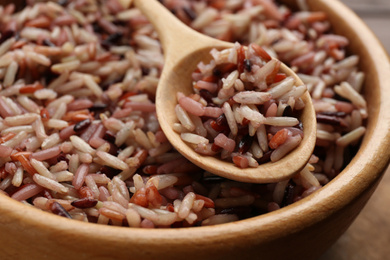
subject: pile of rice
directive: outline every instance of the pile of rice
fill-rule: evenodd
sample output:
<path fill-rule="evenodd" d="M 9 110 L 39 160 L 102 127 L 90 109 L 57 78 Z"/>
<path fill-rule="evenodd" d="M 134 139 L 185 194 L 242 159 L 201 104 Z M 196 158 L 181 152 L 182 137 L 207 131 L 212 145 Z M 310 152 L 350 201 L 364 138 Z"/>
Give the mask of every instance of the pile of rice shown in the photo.
<path fill-rule="evenodd" d="M 281 61 L 271 58 L 258 44 L 250 44 L 248 49 L 236 42 L 235 47 L 218 51 L 214 48 L 211 52 L 212 58 L 209 64 L 200 63 L 196 72 L 192 73 L 194 94 L 187 97 L 180 91 L 177 95 L 176 115 L 180 123 L 174 124 L 174 129 L 181 134 L 181 139 L 193 146 L 196 152 L 204 155 L 213 156 L 232 162 L 240 168 L 257 167 L 259 163 L 276 162 L 298 146 L 303 138 L 302 125 L 298 119 L 298 113 L 305 105 L 301 97 L 307 90 L 305 85 L 296 86 L 295 78 L 280 71 Z"/>
<path fill-rule="evenodd" d="M 0 8 L 0 117 L 0 192 L 28 205 L 65 217 L 93 223 L 146 228 L 210 225 L 234 221 L 266 213 L 288 205 L 311 194 L 337 175 L 352 156 L 354 148 L 365 131 L 362 121 L 367 117 L 366 102 L 360 93 L 365 76 L 357 70 L 358 57 L 354 55 L 346 57 L 345 51 L 348 41 L 345 37 L 332 34 L 326 15 L 321 12 L 309 12 L 300 0 L 302 11 L 294 13 L 286 7 L 277 5 L 271 0 L 253 0 L 199 1 L 166 0 L 162 2 L 187 24 L 199 31 L 217 38 L 244 44 L 254 43 L 260 45 L 271 55 L 290 65 L 302 78 L 313 98 L 318 120 L 317 144 L 309 163 L 302 171 L 289 180 L 268 184 L 249 184 L 232 181 L 205 172 L 192 164 L 174 150 L 159 127 L 155 112 L 154 97 L 163 64 L 163 56 L 156 32 L 140 11 L 129 6 L 131 1 L 113 0 L 98 2 L 91 0 L 73 0 L 54 2 L 44 2 L 31 0 L 26 8 L 16 14 L 14 4 Z"/>

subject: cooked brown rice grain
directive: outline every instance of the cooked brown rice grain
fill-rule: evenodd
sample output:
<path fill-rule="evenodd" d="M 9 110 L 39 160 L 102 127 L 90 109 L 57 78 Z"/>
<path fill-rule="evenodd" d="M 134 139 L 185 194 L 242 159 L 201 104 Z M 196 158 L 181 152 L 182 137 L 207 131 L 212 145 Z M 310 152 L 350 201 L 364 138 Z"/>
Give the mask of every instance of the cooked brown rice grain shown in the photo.
<path fill-rule="evenodd" d="M 232 135 L 234 136 L 237 135 L 238 129 L 237 123 L 236 123 L 233 112 L 231 108 L 231 107 L 228 102 L 225 102 L 222 107 L 222 110 L 224 113 L 228 124 Z"/>
<path fill-rule="evenodd" d="M 87 164 L 81 164 L 77 169 L 78 170 L 74 171 L 75 173 L 74 178 L 72 182 L 73 185 L 75 189 L 80 189 L 84 182 L 85 178 L 89 171 L 89 165 Z M 75 158 L 77 157 L 72 157 Z"/>
<path fill-rule="evenodd" d="M 96 151 L 87 143 L 82 139 L 79 137 L 75 135 L 69 136 L 73 146 L 77 149 L 82 152 L 88 153 L 94 155 Z"/>
<path fill-rule="evenodd" d="M 296 126 L 298 123 L 299 125 L 299 120 L 297 118 L 289 117 L 268 117 L 264 119 L 264 124 L 268 125 L 279 126 Z"/>
<path fill-rule="evenodd" d="M 54 180 L 46 177 L 42 175 L 36 174 L 33 176 L 33 180 L 39 185 L 50 190 L 57 192 L 61 194 L 64 194 L 68 192 L 68 188 L 66 187 Z"/>
<path fill-rule="evenodd" d="M 153 183 L 159 191 L 166 188 L 172 186 L 177 183 L 179 179 L 177 176 L 170 174 L 166 174 L 162 175 L 159 175 L 152 177 L 149 181 Z"/>
<path fill-rule="evenodd" d="M 176 114 L 179 120 L 183 127 L 190 131 L 194 131 L 196 127 L 189 117 L 188 113 L 178 104 L 175 108 Z"/>
<path fill-rule="evenodd" d="M 126 212 L 126 218 L 128 223 L 130 227 L 140 227 L 141 221 L 141 217 L 139 213 L 134 209 L 132 208 L 128 208 Z"/>
<path fill-rule="evenodd" d="M 23 169 L 22 167 L 18 167 L 16 171 L 13 176 L 12 181 L 12 185 L 16 187 L 20 187 L 21 183 L 22 185 L 23 177 Z"/>
<path fill-rule="evenodd" d="M 5 87 L 9 87 L 10 86 L 14 83 L 16 75 L 16 73 L 18 69 L 18 63 L 16 61 L 12 61 L 9 65 L 7 69 L 3 83 Z"/>
<path fill-rule="evenodd" d="M 1 181 L 0 186 L 0 190 L 6 190 L 12 183 L 12 175 L 10 175 L 8 176 Z"/>
<path fill-rule="evenodd" d="M 116 176 L 115 176 L 112 181 L 112 182 L 114 186 L 120 193 L 125 199 L 130 200 L 130 196 L 129 191 L 126 185 L 126 183 Z"/>
<path fill-rule="evenodd" d="M 334 90 L 335 90 L 336 93 L 345 98 L 350 100 L 353 104 L 359 108 L 366 108 L 366 102 L 362 96 L 347 82 L 342 82 L 339 86 L 335 86 Z"/>
<path fill-rule="evenodd" d="M 61 171 L 53 173 L 53 175 L 58 182 L 72 182 L 74 175 L 68 171 Z"/>
<path fill-rule="evenodd" d="M 284 197 L 286 188 L 288 184 L 289 180 L 285 180 L 277 183 L 273 192 L 273 198 L 274 202 L 275 202 L 279 205 L 281 205 L 282 202 Z"/>
<path fill-rule="evenodd" d="M 7 128 L 1 131 L 1 134 L 4 135 L 8 134 L 9 133 L 18 133 L 22 132 L 26 133 L 30 133 L 34 132 L 34 130 L 32 126 L 17 126 L 13 127 Z"/>
<path fill-rule="evenodd" d="M 28 135 L 28 133 L 31 131 L 24 131 L 30 129 L 23 128 L 23 130 L 19 132 L 15 131 L 10 131 L 10 133 L 17 133 L 13 138 L 3 143 L 2 146 L 6 146 L 9 147 L 14 148 L 19 145 L 25 140 Z M 5 131 L 3 132 L 2 130 L 1 134 L 4 135 L 9 133 Z M 15 126 L 14 129 L 16 128 Z"/>
<path fill-rule="evenodd" d="M 302 176 L 302 185 L 306 188 L 308 189 L 309 188 L 312 186 L 319 187 L 321 186 L 319 182 L 315 176 L 309 171 L 307 167 L 305 167 L 300 173 L 301 178 Z"/>
<path fill-rule="evenodd" d="M 190 133 L 181 133 L 181 136 L 182 140 L 188 143 L 195 144 L 205 144 L 209 143 L 209 140 L 206 138 L 202 136 Z"/>
<path fill-rule="evenodd" d="M 107 165 L 117 169 L 124 170 L 128 169 L 128 165 L 124 162 L 116 157 L 108 153 L 101 151 L 97 151 L 95 155 L 102 159 L 105 163 Z"/>
<path fill-rule="evenodd" d="M 297 135 L 295 136 L 289 137 L 286 141 L 286 142 L 281 145 L 272 152 L 271 155 L 270 159 L 274 162 L 277 161 L 283 157 L 292 150 L 296 148 L 300 143 L 302 139 L 303 138 L 299 135 Z"/>
<path fill-rule="evenodd" d="M 181 218 L 187 218 L 193 206 L 193 204 L 195 200 L 195 195 L 193 192 L 189 192 L 183 199 L 177 212 L 178 212 L 178 216 Z"/>
<path fill-rule="evenodd" d="M 38 115 L 34 113 L 24 113 L 26 114 L 9 117 L 4 118 L 4 122 L 8 125 L 10 126 L 29 125 L 37 119 Z"/>
<path fill-rule="evenodd" d="M 340 137 L 336 140 L 336 144 L 344 147 L 351 143 L 356 141 L 360 139 L 360 138 L 365 132 L 365 127 L 361 126 L 344 135 Z"/>
<path fill-rule="evenodd" d="M 99 213 L 107 218 L 111 220 L 120 221 L 120 222 L 126 217 L 123 213 L 113 210 L 103 207 L 99 209 Z"/>
<path fill-rule="evenodd" d="M 154 221 L 155 225 L 162 226 L 169 226 L 173 224 L 174 222 L 178 221 L 177 213 L 168 211 L 166 210 L 154 209 L 154 211 L 158 214 L 159 218 L 158 219 Z"/>
<path fill-rule="evenodd" d="M 47 178 L 54 180 L 56 180 L 54 175 L 47 169 L 43 162 L 39 161 L 35 159 L 31 159 L 30 162 L 31 164 L 39 174 Z"/>
<path fill-rule="evenodd" d="M 28 199 L 36 195 L 42 191 L 43 189 L 42 187 L 36 184 L 26 184 L 25 186 L 13 194 L 11 197 L 12 198 L 16 200 L 21 201 Z"/>
<path fill-rule="evenodd" d="M 141 217 L 149 220 L 153 222 L 158 220 L 159 217 L 157 213 L 151 210 L 137 205 L 132 203 L 129 203 L 129 208 L 136 210 Z"/>

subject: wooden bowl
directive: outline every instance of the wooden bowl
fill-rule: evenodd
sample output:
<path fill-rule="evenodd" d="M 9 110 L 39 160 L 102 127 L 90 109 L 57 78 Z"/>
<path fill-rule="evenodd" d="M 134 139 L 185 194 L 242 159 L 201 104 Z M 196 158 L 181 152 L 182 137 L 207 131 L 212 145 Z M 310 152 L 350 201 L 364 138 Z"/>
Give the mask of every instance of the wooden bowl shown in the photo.
<path fill-rule="evenodd" d="M 367 99 L 369 116 L 366 135 L 356 156 L 340 174 L 322 189 L 301 201 L 271 213 L 232 223 L 214 226 L 190 228 L 149 230 L 97 225 L 70 220 L 29 207 L 2 195 L 0 197 L 0 259 L 7 259 L 188 259 L 314 259 L 322 254 L 349 226 L 363 207 L 375 189 L 389 163 L 390 155 L 388 148 L 390 144 L 390 75 L 390 63 L 386 53 L 378 40 L 362 21 L 348 8 L 336 0 L 306 0 L 312 10 L 321 10 L 327 13 L 336 33 L 344 35 L 350 39 L 349 51 L 360 56 L 360 69 L 366 73 L 366 87 L 365 94 Z"/>

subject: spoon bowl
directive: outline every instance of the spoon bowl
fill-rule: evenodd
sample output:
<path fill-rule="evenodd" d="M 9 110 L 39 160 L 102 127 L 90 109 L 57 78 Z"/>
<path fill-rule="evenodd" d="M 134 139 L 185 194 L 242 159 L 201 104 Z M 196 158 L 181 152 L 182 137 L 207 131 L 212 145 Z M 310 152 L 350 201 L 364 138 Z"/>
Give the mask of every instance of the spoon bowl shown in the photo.
<path fill-rule="evenodd" d="M 174 131 L 172 125 L 178 121 L 174 110 L 177 104 L 176 93 L 181 92 L 187 95 L 193 93 L 192 84 L 192 74 L 200 61 L 208 63 L 211 59 L 210 51 L 214 48 L 218 50 L 232 48 L 234 44 L 214 39 L 201 34 L 188 27 L 174 16 L 156 0 L 135 0 L 134 3 L 148 18 L 158 33 L 164 51 L 165 63 L 156 93 L 156 110 L 161 128 L 168 139 L 178 152 L 195 164 L 203 169 L 212 173 L 229 179 L 243 182 L 260 183 L 276 182 L 287 179 L 302 169 L 307 163 L 314 149 L 316 138 L 316 117 L 309 93 L 307 91 L 302 98 L 305 104 L 299 119 L 302 123 L 304 136 L 299 146 L 277 162 L 269 162 L 254 168 L 240 168 L 231 163 L 215 157 L 201 155 L 195 151 L 181 139 L 180 135 Z M 294 77 L 297 85 L 304 85 L 298 76 L 289 68 L 285 64 L 281 64 L 280 71 L 286 75 Z"/>

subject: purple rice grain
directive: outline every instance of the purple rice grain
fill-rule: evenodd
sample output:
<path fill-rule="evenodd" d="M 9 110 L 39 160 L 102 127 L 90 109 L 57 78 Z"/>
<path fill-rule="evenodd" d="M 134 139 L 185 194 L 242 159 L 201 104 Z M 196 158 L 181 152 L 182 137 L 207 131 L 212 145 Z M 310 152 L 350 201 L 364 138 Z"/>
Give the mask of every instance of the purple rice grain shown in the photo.
<path fill-rule="evenodd" d="M 107 104 L 99 103 L 94 103 L 94 105 L 92 107 L 88 108 L 88 110 L 93 111 L 99 111 L 103 110 L 107 108 Z"/>
<path fill-rule="evenodd" d="M 212 103 L 214 106 L 214 103 L 212 101 L 213 96 L 209 91 L 205 89 L 203 89 L 199 90 L 199 92 L 200 96 L 206 100 L 208 104 L 209 107 Z"/>
<path fill-rule="evenodd" d="M 319 113 L 321 115 L 331 116 L 338 117 L 339 117 L 343 118 L 347 116 L 347 113 L 338 111 L 336 112 L 328 111 L 324 111 Z"/>
<path fill-rule="evenodd" d="M 7 30 L 3 32 L 2 33 L 0 39 L 0 44 L 1 44 L 15 35 L 15 31 L 11 30 Z"/>
<path fill-rule="evenodd" d="M 244 59 L 244 67 L 246 71 L 251 72 L 252 70 L 252 62 L 248 59 Z"/>
<path fill-rule="evenodd" d="M 75 124 L 73 129 L 76 133 L 80 133 L 82 131 L 86 129 L 90 126 L 91 122 L 92 121 L 88 118 Z"/>
<path fill-rule="evenodd" d="M 50 39 L 46 38 L 43 40 L 43 44 L 46 46 L 52 47 L 56 47 L 56 46 L 52 41 L 51 43 Z"/>
<path fill-rule="evenodd" d="M 294 202 L 295 190 L 295 185 L 294 185 L 291 183 L 289 183 L 286 188 L 284 192 L 284 196 L 281 205 L 283 207 L 292 204 Z"/>
<path fill-rule="evenodd" d="M 53 202 L 51 206 L 50 205 L 50 210 L 55 214 L 59 216 L 65 217 L 71 219 L 72 219 L 71 215 L 63 208 L 63 206 L 57 202 Z"/>
<path fill-rule="evenodd" d="M 265 152 L 262 157 L 258 160 L 258 162 L 263 164 L 264 163 L 270 162 L 271 155 L 273 151 L 274 150 L 270 150 L 266 152 Z"/>
<path fill-rule="evenodd" d="M 282 116 L 291 117 L 293 116 L 293 111 L 290 105 L 287 105 L 283 111 L 283 112 Z"/>
<path fill-rule="evenodd" d="M 184 12 L 190 20 L 192 20 L 196 19 L 196 15 L 192 9 L 187 7 L 183 7 L 183 10 Z"/>
<path fill-rule="evenodd" d="M 115 135 L 115 134 L 110 131 L 106 131 L 104 134 L 103 139 L 113 144 L 115 143 L 116 136 Z"/>
<path fill-rule="evenodd" d="M 316 117 L 317 122 L 320 123 L 327 124 L 335 126 L 341 126 L 341 121 L 338 117 L 334 116 L 330 116 L 322 114 L 317 114 Z"/>
<path fill-rule="evenodd" d="M 85 209 L 86 208 L 91 208 L 95 206 L 98 202 L 98 200 L 86 197 L 87 198 L 83 198 L 76 200 L 75 199 L 72 203 L 71 201 L 71 205 L 77 208 Z"/>
<path fill-rule="evenodd" d="M 59 0 L 56 2 L 60 5 L 65 7 L 69 2 L 69 0 Z"/>
<path fill-rule="evenodd" d="M 101 174 L 105 174 L 108 178 L 112 179 L 114 176 L 118 175 L 121 171 L 119 170 L 106 165 L 104 166 L 103 166 L 99 169 L 97 173 Z"/>
<path fill-rule="evenodd" d="M 254 138 L 248 134 L 244 136 L 243 136 L 240 141 L 238 145 L 238 152 L 244 154 L 242 153 L 246 153 L 250 148 L 253 142 L 253 140 Z"/>

